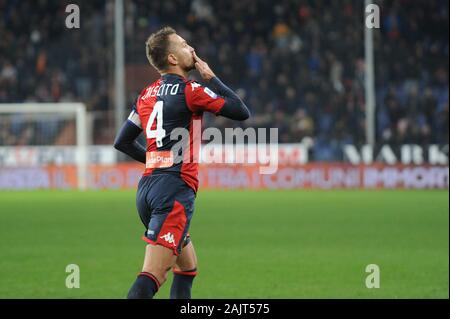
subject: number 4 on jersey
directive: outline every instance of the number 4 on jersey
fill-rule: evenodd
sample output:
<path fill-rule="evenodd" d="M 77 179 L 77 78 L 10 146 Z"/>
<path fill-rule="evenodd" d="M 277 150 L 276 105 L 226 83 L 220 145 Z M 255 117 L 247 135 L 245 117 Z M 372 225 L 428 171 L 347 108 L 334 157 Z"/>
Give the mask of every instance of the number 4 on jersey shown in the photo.
<path fill-rule="evenodd" d="M 166 135 L 166 131 L 163 128 L 163 101 L 158 101 L 154 106 L 153 110 L 149 118 L 146 128 L 146 134 L 148 139 L 152 138 L 156 138 L 156 142 L 158 148 L 162 146 L 162 140 L 165 135 Z M 152 130 L 153 123 L 156 118 L 156 130 Z"/>

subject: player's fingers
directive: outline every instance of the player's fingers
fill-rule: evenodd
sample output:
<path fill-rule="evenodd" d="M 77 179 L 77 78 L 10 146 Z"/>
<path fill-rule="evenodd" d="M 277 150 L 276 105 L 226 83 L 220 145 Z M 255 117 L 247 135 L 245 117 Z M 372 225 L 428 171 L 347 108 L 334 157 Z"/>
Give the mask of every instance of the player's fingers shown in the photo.
<path fill-rule="evenodd" d="M 198 62 L 203 62 L 197 55 L 195 51 L 193 52 L 194 56 L 194 59 Z"/>
<path fill-rule="evenodd" d="M 196 66 L 197 70 L 201 71 L 205 71 L 206 69 L 205 65 L 203 64 L 205 63 L 197 62 L 196 63 L 197 65 Z"/>

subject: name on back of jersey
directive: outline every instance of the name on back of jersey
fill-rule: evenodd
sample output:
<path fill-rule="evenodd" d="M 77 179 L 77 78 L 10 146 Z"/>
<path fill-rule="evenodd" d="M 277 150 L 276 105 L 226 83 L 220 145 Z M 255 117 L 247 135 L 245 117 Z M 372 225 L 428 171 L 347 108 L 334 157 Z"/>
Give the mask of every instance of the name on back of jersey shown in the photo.
<path fill-rule="evenodd" d="M 176 95 L 178 92 L 179 88 L 179 84 L 164 83 L 166 84 L 158 85 L 154 85 L 147 88 L 144 95 L 142 95 L 141 100 L 145 100 L 151 97 L 167 95 Z"/>

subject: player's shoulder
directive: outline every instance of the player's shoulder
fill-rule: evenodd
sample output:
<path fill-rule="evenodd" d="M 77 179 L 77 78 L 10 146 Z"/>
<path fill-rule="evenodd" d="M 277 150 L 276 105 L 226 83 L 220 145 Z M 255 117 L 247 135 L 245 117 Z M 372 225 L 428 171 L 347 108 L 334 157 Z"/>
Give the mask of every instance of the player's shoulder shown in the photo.
<path fill-rule="evenodd" d="M 209 96 L 214 99 L 218 97 L 218 95 L 212 90 L 209 87 L 202 84 L 194 80 L 190 80 L 186 82 L 186 92 L 197 94 L 205 94 Z"/>
<path fill-rule="evenodd" d="M 142 89 L 137 98 L 137 104 L 143 103 L 145 104 L 147 100 L 148 99 L 156 94 L 159 88 L 162 81 L 162 79 L 160 78 L 155 81 L 148 85 L 147 85 Z"/>
<path fill-rule="evenodd" d="M 151 90 L 157 86 L 161 81 L 161 79 L 160 78 L 155 81 L 145 86 L 144 87 L 141 91 L 139 95 L 139 97 L 145 96 L 147 92 Z"/>
<path fill-rule="evenodd" d="M 148 90 L 150 86 L 145 86 L 140 92 L 138 96 L 138 100 L 143 96 L 144 96 L 147 91 Z"/>
<path fill-rule="evenodd" d="M 186 83 L 186 89 L 190 89 L 192 91 L 196 91 L 194 90 L 200 89 L 204 86 L 203 85 L 195 80 L 188 80 L 184 83 Z"/>

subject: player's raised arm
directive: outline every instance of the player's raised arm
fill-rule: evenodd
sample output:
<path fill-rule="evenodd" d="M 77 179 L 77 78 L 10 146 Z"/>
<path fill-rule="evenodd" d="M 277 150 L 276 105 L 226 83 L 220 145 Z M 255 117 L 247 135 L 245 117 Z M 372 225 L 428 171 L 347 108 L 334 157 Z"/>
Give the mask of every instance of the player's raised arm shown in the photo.
<path fill-rule="evenodd" d="M 195 62 L 195 67 L 201 75 L 203 79 L 207 81 L 213 85 L 215 90 L 220 94 L 223 99 L 222 104 L 218 101 L 208 101 L 208 99 L 202 99 L 200 93 L 197 99 L 192 99 L 193 108 L 203 109 L 201 104 L 206 104 L 205 110 L 234 120 L 243 121 L 249 118 L 250 112 L 245 104 L 236 93 L 224 84 L 214 73 L 210 68 L 207 63 L 199 58 L 194 51 L 193 55 Z M 208 91 L 208 88 L 204 88 L 203 91 L 213 99 L 217 99 L 214 92 Z"/>
<path fill-rule="evenodd" d="M 132 158 L 140 162 L 145 163 L 146 161 L 146 149 L 140 144 L 136 140 L 142 131 L 139 116 L 134 108 L 128 118 L 124 123 L 117 135 L 114 142 L 114 147 L 118 150 L 126 154 Z"/>
<path fill-rule="evenodd" d="M 235 120 L 243 121 L 248 119 L 250 116 L 250 112 L 245 104 L 236 93 L 227 86 L 217 77 L 213 77 L 210 82 L 215 88 L 221 96 L 222 95 L 225 99 L 225 103 L 221 109 L 218 114 L 219 115 Z"/>

